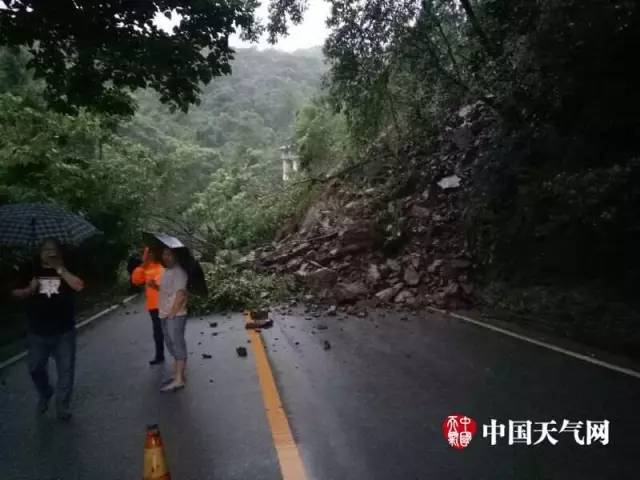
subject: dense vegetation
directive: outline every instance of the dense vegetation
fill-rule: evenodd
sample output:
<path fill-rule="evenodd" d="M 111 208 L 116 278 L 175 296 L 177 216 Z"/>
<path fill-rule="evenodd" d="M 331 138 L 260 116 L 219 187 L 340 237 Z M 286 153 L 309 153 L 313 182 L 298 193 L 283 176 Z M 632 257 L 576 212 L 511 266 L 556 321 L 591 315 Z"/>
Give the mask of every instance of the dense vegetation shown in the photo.
<path fill-rule="evenodd" d="M 313 49 L 290 55 L 275 51 L 260 52 L 251 50 L 240 51 L 234 64 L 234 76 L 221 79 L 204 88 L 200 105 L 191 109 L 189 114 L 171 114 L 149 93 L 139 97 L 139 109 L 132 121 L 120 130 L 159 154 L 171 152 L 176 167 L 166 185 L 167 196 L 158 207 L 163 218 L 178 224 L 207 241 L 214 248 L 239 248 L 254 242 L 268 242 L 279 225 L 279 218 L 297 204 L 303 192 L 285 190 L 282 181 L 282 170 L 279 148 L 291 141 L 297 110 L 318 92 L 324 67 L 320 50 Z"/>
<path fill-rule="evenodd" d="M 92 16 L 91 30 L 79 27 L 91 2 L 76 2 L 72 12 L 54 12 L 33 1 L 36 22 L 26 28 L 26 9 L 0 16 L 0 45 L 12 46 L 0 58 L 0 107 L 3 136 L 0 140 L 0 202 L 48 198 L 85 212 L 105 233 L 117 263 L 141 225 L 164 227 L 191 237 L 208 258 L 222 249 L 240 249 L 271 240 L 287 218 L 300 213 L 325 175 L 351 180 L 360 189 L 392 161 L 397 177 L 396 196 L 407 195 L 418 175 L 443 174 L 449 153 L 442 150 L 453 118 L 462 107 L 481 105 L 483 114 L 467 122 L 473 138 L 490 140 L 471 147 L 464 168 L 465 207 L 460 217 L 467 232 L 467 243 L 478 265 L 477 280 L 495 289 L 497 285 L 519 286 L 540 293 L 530 305 L 556 291 L 584 292 L 576 303 L 597 295 L 632 304 L 640 275 L 639 230 L 640 125 L 635 114 L 640 101 L 639 72 L 629 55 L 640 45 L 640 3 L 632 1 L 524 0 L 390 0 L 332 1 L 331 34 L 323 49 L 329 65 L 323 93 L 316 94 L 324 68 L 318 50 L 291 55 L 272 52 L 241 51 L 234 62 L 226 40 L 235 27 L 251 38 L 264 27 L 254 21 L 255 2 L 219 2 L 201 11 L 183 1 L 154 1 L 147 6 L 97 3 L 95 8 L 132 8 L 116 13 L 122 24 L 98 21 L 99 15 Z M 294 139 L 308 180 L 285 189 L 281 181 L 277 147 Z M 287 30 L 287 17 L 297 23 L 304 12 L 304 1 L 272 1 L 268 28 L 273 38 Z M 153 17 L 157 12 L 188 17 L 171 36 L 154 27 Z M 227 71 L 233 65 L 233 76 L 204 84 Z M 227 23 L 210 22 L 219 15 L 225 8 Z M 113 35 L 124 28 L 119 42 L 111 43 Z M 183 112 L 168 113 L 166 104 Z M 509 297 L 498 288 L 497 298 Z M 62 29 L 61 18 L 72 21 Z"/>
<path fill-rule="evenodd" d="M 515 287 L 525 288 L 525 294 L 515 293 L 511 306 L 529 314 L 540 311 L 553 320 L 594 324 L 592 336 L 599 336 L 617 322 L 627 325 L 616 334 L 621 338 L 637 331 L 637 313 L 622 312 L 619 301 L 637 306 L 636 286 L 640 276 L 640 255 L 637 248 L 640 238 L 639 179 L 640 125 L 634 113 L 640 104 L 639 73 L 627 55 L 640 45 L 640 3 L 631 1 L 587 2 L 574 0 L 514 1 L 484 0 L 452 2 L 443 0 L 401 1 L 372 0 L 361 2 L 332 2 L 331 35 L 324 48 L 330 63 L 329 97 L 332 105 L 346 114 L 352 136 L 364 146 L 373 140 L 385 142 L 392 152 L 412 150 L 422 159 L 413 172 L 442 171 L 451 152 L 440 151 L 451 121 L 461 107 L 480 104 L 490 113 L 466 122 L 471 141 L 463 169 L 466 195 L 462 216 L 467 232 L 467 241 L 480 267 L 476 280 L 489 284 L 493 303 L 508 304 Z M 408 160 L 401 155 L 396 158 L 410 170 Z"/>
<path fill-rule="evenodd" d="M 482 262 L 493 256 L 503 270 L 515 265 L 528 276 L 532 271 L 578 277 L 603 275 L 631 288 L 639 276 L 640 258 L 635 247 L 640 219 L 636 208 L 639 192 L 634 180 L 638 177 L 639 125 L 632 112 L 640 104 L 639 73 L 626 59 L 630 47 L 640 44 L 640 7 L 637 2 L 525 1 L 375 1 L 356 3 L 335 1 L 331 23 L 335 28 L 324 50 L 332 62 L 330 89 L 332 102 L 346 112 L 354 134 L 365 141 L 388 127 L 407 134 L 403 140 L 433 144 L 451 116 L 459 107 L 479 101 L 490 107 L 500 120 L 494 133 L 496 146 L 476 168 L 485 175 L 470 199 L 469 223 L 478 231 L 489 225 L 478 237 L 476 248 Z"/>
<path fill-rule="evenodd" d="M 192 108 L 190 114 L 169 111 L 153 91 L 140 91 L 134 97 L 139 109 L 134 117 L 117 116 L 83 109 L 74 114 L 60 112 L 50 108 L 44 96 L 44 83 L 35 79 L 27 66 L 29 53 L 5 49 L 0 52 L 0 122 L 3 132 L 0 142 L 0 204 L 30 201 L 56 202 L 83 214 L 105 234 L 74 253 L 83 255 L 82 268 L 94 286 L 113 283 L 126 255 L 139 246 L 141 229 L 164 229 L 190 239 L 203 253 L 205 260 L 212 260 L 220 250 L 269 241 L 286 216 L 303 208 L 310 191 L 307 186 L 285 191 L 283 183 L 279 148 L 290 141 L 294 133 L 295 112 L 318 92 L 324 67 L 320 50 L 300 51 L 293 55 L 272 51 L 240 50 L 233 65 L 238 77 L 220 79 L 203 88 L 200 106 Z M 271 292 L 278 282 L 264 278 L 244 289 L 220 288 L 213 292 L 211 301 L 217 304 L 237 305 L 240 298 L 247 300 L 261 284 Z M 3 282 L 2 296 L 5 301 L 17 252 L 3 249 L 1 262 Z M 210 275 L 225 267 L 211 268 Z"/>
<path fill-rule="evenodd" d="M 58 111 L 75 112 L 82 107 L 103 113 L 131 115 L 136 107 L 131 93 L 148 87 L 158 92 L 162 102 L 185 111 L 200 98 L 202 83 L 207 84 L 213 79 L 230 73 L 234 53 L 228 41 L 232 34 L 239 33 L 244 40 L 255 40 L 267 28 L 272 38 L 287 32 L 286 14 L 295 22 L 300 22 L 300 6 L 298 0 L 281 0 L 272 2 L 270 23 L 266 26 L 261 24 L 255 16 L 259 1 L 241 1 L 196 2 L 184 0 L 157 0 L 141 2 L 99 2 L 88 0 L 61 3 L 43 2 L 32 0 L 5 0 L 0 6 L 0 46 L 26 48 L 29 53 L 29 64 L 37 77 L 46 79 L 43 94 L 49 105 Z M 178 21 L 170 32 L 163 30 L 155 19 L 160 15 Z"/>

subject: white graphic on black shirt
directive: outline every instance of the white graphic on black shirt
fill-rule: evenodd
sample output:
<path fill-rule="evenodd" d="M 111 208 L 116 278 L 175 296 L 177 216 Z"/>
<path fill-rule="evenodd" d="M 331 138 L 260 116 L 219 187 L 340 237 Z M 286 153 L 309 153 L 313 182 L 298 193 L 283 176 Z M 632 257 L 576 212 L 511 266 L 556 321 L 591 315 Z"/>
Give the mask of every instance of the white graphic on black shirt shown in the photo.
<path fill-rule="evenodd" d="M 57 277 L 38 277 L 39 289 L 39 293 L 46 295 L 49 299 L 52 295 L 56 295 L 60 293 L 59 290 L 61 283 L 61 279 Z"/>

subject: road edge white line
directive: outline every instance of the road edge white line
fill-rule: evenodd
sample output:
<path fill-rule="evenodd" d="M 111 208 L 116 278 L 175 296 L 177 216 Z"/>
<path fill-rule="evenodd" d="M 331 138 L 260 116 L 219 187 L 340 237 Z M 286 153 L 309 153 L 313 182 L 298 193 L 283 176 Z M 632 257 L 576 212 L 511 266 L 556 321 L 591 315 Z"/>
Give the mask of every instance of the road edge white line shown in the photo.
<path fill-rule="evenodd" d="M 433 307 L 426 307 L 430 311 L 454 318 L 484 328 L 545 348 L 604 368 L 636 378 L 640 379 L 640 372 L 635 370 L 619 366 L 566 349 L 557 346 L 550 343 L 546 342 L 522 335 L 500 327 L 476 320 L 466 316 Z"/>
<path fill-rule="evenodd" d="M 126 298 L 119 303 L 115 304 L 100 312 L 76 324 L 75 329 L 79 330 L 120 307 L 127 304 L 138 296 L 137 293 Z M 16 363 L 28 355 L 27 349 L 0 363 L 0 371 Z"/>

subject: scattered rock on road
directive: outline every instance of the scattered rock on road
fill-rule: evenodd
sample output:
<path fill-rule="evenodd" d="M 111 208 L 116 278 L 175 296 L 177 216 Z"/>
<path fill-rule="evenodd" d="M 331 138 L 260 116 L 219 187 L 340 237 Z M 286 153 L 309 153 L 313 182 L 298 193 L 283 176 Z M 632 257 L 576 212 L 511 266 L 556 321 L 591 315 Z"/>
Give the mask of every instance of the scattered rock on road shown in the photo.
<path fill-rule="evenodd" d="M 245 347 L 237 347 L 236 350 L 238 356 L 241 357 L 247 357 L 247 351 Z"/>
<path fill-rule="evenodd" d="M 202 356 L 203 359 L 211 359 L 212 357 L 212 355 L 203 353 Z"/>
<path fill-rule="evenodd" d="M 245 328 L 249 330 L 256 330 L 264 328 L 271 328 L 273 325 L 273 320 L 269 320 L 265 321 L 258 320 L 254 322 L 250 322 L 245 324 Z"/>

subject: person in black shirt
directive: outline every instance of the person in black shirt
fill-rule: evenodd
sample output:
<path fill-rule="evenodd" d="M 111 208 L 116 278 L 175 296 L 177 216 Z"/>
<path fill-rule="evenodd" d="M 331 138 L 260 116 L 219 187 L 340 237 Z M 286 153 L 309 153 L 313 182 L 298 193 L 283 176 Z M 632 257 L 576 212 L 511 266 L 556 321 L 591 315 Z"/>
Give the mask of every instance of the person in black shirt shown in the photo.
<path fill-rule="evenodd" d="M 41 248 L 39 261 L 34 262 L 34 267 L 27 284 L 13 291 L 13 297 L 26 300 L 27 306 L 29 348 L 28 357 L 29 370 L 39 395 L 38 411 L 43 414 L 48 408 L 49 401 L 54 393 L 48 379 L 48 358 L 53 355 L 56 364 L 57 374 L 56 397 L 57 417 L 62 420 L 71 419 L 70 403 L 74 380 L 76 343 L 75 328 L 75 293 L 84 289 L 84 282 L 65 268 L 60 247 L 56 241 L 49 240 L 44 242 Z"/>

